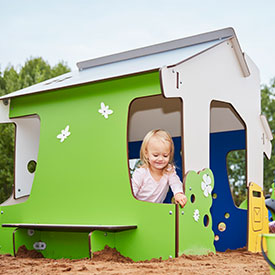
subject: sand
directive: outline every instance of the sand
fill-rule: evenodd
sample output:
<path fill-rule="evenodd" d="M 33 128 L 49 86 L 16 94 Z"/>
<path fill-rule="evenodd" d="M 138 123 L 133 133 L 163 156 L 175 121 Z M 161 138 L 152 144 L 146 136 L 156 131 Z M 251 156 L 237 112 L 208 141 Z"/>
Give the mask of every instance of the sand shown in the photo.
<path fill-rule="evenodd" d="M 101 252 L 94 253 L 94 258 L 77 260 L 61 259 L 57 260 L 41 258 L 38 257 L 43 256 L 35 251 L 28 251 L 23 247 L 21 247 L 16 258 L 9 255 L 0 255 L 0 274 L 39 274 L 43 275 L 50 274 L 125 274 L 215 274 L 269 274 L 269 268 L 263 257 L 260 253 L 252 253 L 243 249 L 234 251 L 219 252 L 205 256 L 187 256 L 183 255 L 177 258 L 168 260 L 154 259 L 150 261 L 134 262 L 130 259 L 122 256 L 114 249 L 107 247 Z"/>

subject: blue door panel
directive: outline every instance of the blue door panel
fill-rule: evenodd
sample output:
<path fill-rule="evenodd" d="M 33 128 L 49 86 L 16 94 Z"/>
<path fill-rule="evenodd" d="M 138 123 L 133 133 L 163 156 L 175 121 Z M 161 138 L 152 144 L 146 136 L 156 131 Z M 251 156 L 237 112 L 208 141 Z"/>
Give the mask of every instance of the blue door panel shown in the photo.
<path fill-rule="evenodd" d="M 246 246 L 247 240 L 247 211 L 236 207 L 233 200 L 229 185 L 226 161 L 226 157 L 229 152 L 233 150 L 240 150 L 246 148 L 246 141 L 245 130 L 234 131 L 214 133 L 210 133 L 210 168 L 214 174 L 215 186 L 212 194 L 216 194 L 217 195 L 216 199 L 213 199 L 213 203 L 210 211 L 212 216 L 213 226 L 212 228 L 215 234 L 220 239 L 215 241 L 215 246 L 217 251 L 224 251 L 231 248 L 232 250 Z M 226 227 L 225 231 L 220 231 L 218 227 L 220 223 L 224 223 Z"/>

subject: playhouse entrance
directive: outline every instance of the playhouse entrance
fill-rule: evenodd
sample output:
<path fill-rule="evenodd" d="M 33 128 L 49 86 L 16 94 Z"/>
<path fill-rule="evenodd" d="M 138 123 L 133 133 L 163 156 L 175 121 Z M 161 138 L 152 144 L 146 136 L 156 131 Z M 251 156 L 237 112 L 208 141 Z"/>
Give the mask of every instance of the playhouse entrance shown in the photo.
<path fill-rule="evenodd" d="M 246 246 L 247 240 L 247 210 L 240 208 L 241 201 L 246 200 L 246 125 L 240 116 L 230 103 L 216 101 L 211 102 L 210 123 L 210 167 L 213 172 L 215 180 L 215 186 L 213 192 L 213 203 L 211 208 L 211 212 L 213 223 L 213 229 L 215 236 L 215 246 L 217 251 L 224 251 L 227 249 L 236 249 Z"/>

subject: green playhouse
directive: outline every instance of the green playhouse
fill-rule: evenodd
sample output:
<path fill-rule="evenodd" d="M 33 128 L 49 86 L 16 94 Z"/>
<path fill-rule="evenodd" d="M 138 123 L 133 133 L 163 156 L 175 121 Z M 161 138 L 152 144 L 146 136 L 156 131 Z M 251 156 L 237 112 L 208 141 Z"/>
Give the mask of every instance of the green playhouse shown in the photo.
<path fill-rule="evenodd" d="M 0 254 L 9 253 L 16 256 L 18 248 L 24 244 L 28 249 L 36 249 L 49 258 L 77 258 L 92 257 L 93 252 L 101 250 L 107 245 L 116 249 L 123 255 L 131 258 L 135 261 L 161 257 L 165 259 L 185 254 L 204 254 L 247 246 L 248 250 L 257 251 L 257 237 L 250 237 L 254 234 L 266 233 L 265 205 L 258 203 L 256 208 L 264 215 L 254 216 L 249 214 L 254 208 L 252 199 L 247 202 L 251 208 L 243 209 L 235 206 L 229 186 L 226 165 L 226 155 L 233 150 L 244 150 L 246 158 L 246 173 L 247 183 L 254 183 L 260 187 L 257 198 L 262 197 L 263 177 L 263 154 L 270 158 L 272 135 L 265 117 L 261 115 L 260 102 L 260 84 L 259 71 L 251 59 L 241 50 L 233 28 L 224 29 L 78 63 L 78 70 L 0 97 L 0 123 L 13 123 L 16 127 L 14 187 L 12 196 L 0 205 Z M 131 185 L 131 174 L 139 158 L 139 149 L 144 136 L 150 129 L 162 128 L 170 132 L 175 144 L 175 160 L 177 171 L 183 182 L 188 201 L 184 209 L 172 203 L 170 193 L 163 204 L 140 201 L 133 196 Z M 35 171 L 30 172 L 27 168 L 30 163 L 37 163 Z"/>

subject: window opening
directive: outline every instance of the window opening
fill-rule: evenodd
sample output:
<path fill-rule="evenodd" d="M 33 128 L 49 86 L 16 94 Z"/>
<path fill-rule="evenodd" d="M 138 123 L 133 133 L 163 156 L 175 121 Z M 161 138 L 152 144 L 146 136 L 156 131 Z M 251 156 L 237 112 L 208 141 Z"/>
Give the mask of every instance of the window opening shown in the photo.
<path fill-rule="evenodd" d="M 228 177 L 230 188 L 235 205 L 238 207 L 242 204 L 241 203 L 247 199 L 246 177 L 246 154 L 245 150 L 236 150 L 229 152 L 227 155 L 227 160 L 226 158 L 227 165 Z"/>
<path fill-rule="evenodd" d="M 130 174 L 131 178 L 135 170 L 142 164 L 140 160 L 140 150 L 143 139 L 148 132 L 155 129 L 162 129 L 168 132 L 172 137 L 175 149 L 174 158 L 175 169 L 182 182 L 182 168 L 181 145 L 182 141 L 181 137 L 182 129 L 182 101 L 178 98 L 171 98 L 167 99 L 160 95 L 156 96 L 151 96 L 134 99 L 131 103 L 129 108 L 128 131 L 128 157 Z M 171 203 L 172 199 L 172 193 L 170 189 L 164 201 L 166 203 Z"/>
<path fill-rule="evenodd" d="M 14 197 L 15 199 L 30 195 L 31 190 L 35 174 L 39 146 L 40 130 L 40 119 L 38 115 L 31 115 L 12 119 L 16 126 L 16 140 L 15 163 L 15 192 Z M 33 170 L 29 170 L 30 167 Z"/>
<path fill-rule="evenodd" d="M 228 184 L 234 204 L 238 207 L 247 199 L 246 179 L 247 175 L 246 170 L 246 127 L 245 123 L 241 117 L 231 104 L 219 101 L 211 101 L 211 108 L 210 130 L 212 142 L 211 163 L 216 177 L 220 183 Z M 217 196 L 221 195 L 227 187 L 224 184 L 224 187 L 214 187 L 214 193 L 217 193 Z M 225 158 L 226 162 L 223 162 Z"/>
<path fill-rule="evenodd" d="M 203 219 L 204 226 L 207 227 L 208 227 L 209 223 L 209 216 L 207 215 L 205 215 Z"/>
<path fill-rule="evenodd" d="M 38 115 L 31 115 L 22 117 L 9 119 L 9 118 L 0 116 L 0 155 L 1 153 L 0 162 L 0 203 L 4 202 L 10 204 L 15 203 L 14 199 L 18 199 L 30 195 L 31 190 L 35 174 L 38 154 L 40 133 L 40 120 Z M 1 172 L 3 176 L 1 179 Z M 7 143 L 3 142 L 6 140 Z"/>
<path fill-rule="evenodd" d="M 34 173 L 36 169 L 36 165 L 37 165 L 36 161 L 33 160 L 29 161 L 29 162 L 27 166 L 27 168 L 30 173 Z"/>
<path fill-rule="evenodd" d="M 14 179 L 14 173 L 15 151 L 15 132 L 16 128 L 14 123 L 0 123 L 0 134 L 1 132 L 0 139 L 0 204 L 7 200 L 11 196 L 13 191 Z"/>

